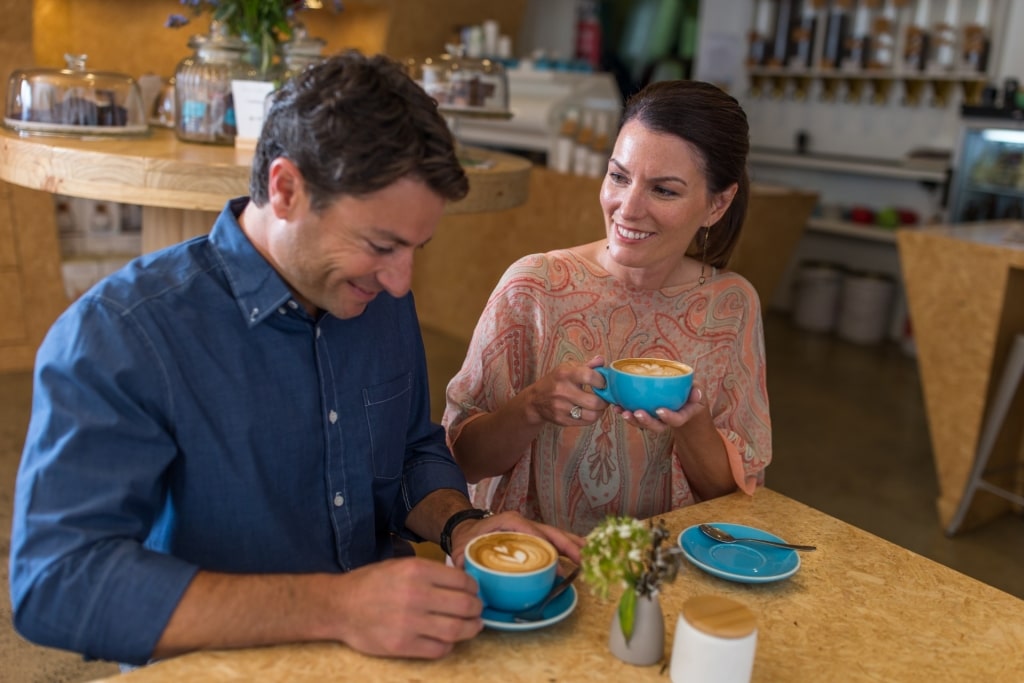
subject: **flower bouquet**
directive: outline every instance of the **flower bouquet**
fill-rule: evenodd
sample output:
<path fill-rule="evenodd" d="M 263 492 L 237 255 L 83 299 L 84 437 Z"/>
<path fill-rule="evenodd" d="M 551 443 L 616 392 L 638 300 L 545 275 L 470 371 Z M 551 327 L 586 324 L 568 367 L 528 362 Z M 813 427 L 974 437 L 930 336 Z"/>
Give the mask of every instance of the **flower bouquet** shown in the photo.
<path fill-rule="evenodd" d="M 243 38 L 259 49 L 260 61 L 258 66 L 264 75 L 270 67 L 279 45 L 290 37 L 293 29 L 293 19 L 295 14 L 308 8 L 322 6 L 322 2 L 310 0 L 180 0 L 180 4 L 186 8 L 193 17 L 209 12 L 213 20 L 221 22 L 226 26 L 229 34 Z M 176 28 L 187 25 L 191 19 L 183 14 L 171 14 L 166 21 L 166 26 Z M 336 14 L 343 10 L 342 0 L 333 0 L 333 9 Z"/>
<path fill-rule="evenodd" d="M 600 598 L 607 599 L 613 585 L 620 585 L 624 589 L 619 601 L 617 613 L 627 644 L 633 635 L 638 598 L 651 598 L 659 592 L 663 584 L 674 581 L 682 565 L 681 549 L 664 543 L 670 536 L 663 519 L 645 524 L 631 517 L 609 517 L 587 536 L 582 552 L 581 564 L 584 580 Z"/>

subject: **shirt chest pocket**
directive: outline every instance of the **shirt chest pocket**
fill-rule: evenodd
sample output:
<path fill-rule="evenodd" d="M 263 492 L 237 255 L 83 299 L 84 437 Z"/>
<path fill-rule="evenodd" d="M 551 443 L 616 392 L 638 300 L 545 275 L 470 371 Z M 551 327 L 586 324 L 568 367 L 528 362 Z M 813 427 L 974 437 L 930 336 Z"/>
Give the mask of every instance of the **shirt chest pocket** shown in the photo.
<path fill-rule="evenodd" d="M 412 379 L 411 372 L 384 383 L 363 388 L 363 398 L 368 424 L 374 475 L 375 477 L 392 479 L 399 478 L 402 474 L 405 451 L 405 439 L 409 420 Z"/>

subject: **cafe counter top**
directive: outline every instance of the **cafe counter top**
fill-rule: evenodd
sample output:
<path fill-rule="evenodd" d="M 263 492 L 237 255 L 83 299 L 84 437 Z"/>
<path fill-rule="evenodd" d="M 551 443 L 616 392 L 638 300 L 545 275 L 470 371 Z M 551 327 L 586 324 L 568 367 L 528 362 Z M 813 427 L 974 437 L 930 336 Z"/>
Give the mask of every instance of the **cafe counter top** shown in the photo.
<path fill-rule="evenodd" d="M 170 129 L 153 127 L 146 136 L 102 139 L 83 139 L 67 137 L 21 136 L 10 130 L 0 127 L 0 179 L 22 186 L 72 196 L 158 207 L 221 211 L 227 198 L 248 194 L 248 183 L 253 150 L 234 147 L 181 142 Z M 464 200 L 448 205 L 448 213 L 466 213 L 506 209 L 521 205 L 526 200 L 530 162 L 520 156 L 473 148 L 471 154 L 475 161 L 490 162 L 466 168 L 470 181 L 470 193 Z"/>
<path fill-rule="evenodd" d="M 182 142 L 169 129 L 153 127 L 146 136 L 99 139 L 83 139 L 67 137 L 24 136 L 0 127 L 0 180 L 33 189 L 70 196 L 143 205 L 143 251 L 151 251 L 208 231 L 228 198 L 247 195 L 252 149 Z M 447 206 L 448 215 L 514 208 L 527 200 L 531 163 L 520 156 L 469 147 L 466 151 L 476 163 L 466 168 L 470 181 L 470 193 L 465 199 Z"/>
<path fill-rule="evenodd" d="M 675 537 L 688 526 L 703 522 L 725 521 L 763 528 L 789 541 L 816 545 L 819 550 L 802 554 L 800 571 L 784 581 L 761 584 L 734 583 L 713 577 L 690 565 L 660 596 L 666 618 L 665 664 L 669 660 L 676 622 L 684 601 L 695 595 L 714 594 L 736 599 L 756 612 L 759 634 L 752 681 L 796 683 L 806 681 L 1019 681 L 1024 654 L 1024 602 L 1016 598 L 766 488 L 749 497 L 741 492 L 662 515 Z M 574 612 L 560 623 L 532 632 L 500 632 L 487 629 L 440 661 L 398 660 L 366 657 L 341 644 L 323 643 L 195 653 L 166 660 L 105 681 L 109 683 L 166 683 L 181 681 L 253 681 L 298 683 L 332 681 L 450 681 L 456 683 L 485 680 L 520 681 L 668 681 L 668 669 L 661 666 L 633 667 L 612 656 L 607 645 L 614 604 L 600 602 L 579 582 L 579 602 Z"/>

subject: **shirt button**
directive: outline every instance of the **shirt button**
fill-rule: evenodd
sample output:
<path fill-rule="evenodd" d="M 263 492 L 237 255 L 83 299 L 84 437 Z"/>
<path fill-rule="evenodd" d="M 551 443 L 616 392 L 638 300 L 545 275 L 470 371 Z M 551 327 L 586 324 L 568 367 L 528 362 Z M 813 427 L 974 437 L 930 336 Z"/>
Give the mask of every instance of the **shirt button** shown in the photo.
<path fill-rule="evenodd" d="M 341 493 L 336 493 L 333 502 L 335 507 L 341 507 L 344 503 L 344 498 Z"/>
<path fill-rule="evenodd" d="M 250 313 L 250 321 L 255 321 L 258 316 L 260 312 L 260 308 L 253 308 Z"/>
<path fill-rule="evenodd" d="M 286 314 L 286 309 L 282 306 L 277 309 L 277 312 L 282 315 Z"/>
<path fill-rule="evenodd" d="M 299 307 L 298 306 L 297 302 L 293 300 L 289 300 L 287 303 L 287 306 L 292 309 L 295 310 Z"/>
<path fill-rule="evenodd" d="M 316 329 L 316 338 L 320 338 L 321 332 L 321 330 L 318 326 Z"/>
<path fill-rule="evenodd" d="M 335 424 L 337 422 L 338 416 L 337 412 L 335 410 L 331 410 L 329 413 L 329 420 L 331 424 Z"/>

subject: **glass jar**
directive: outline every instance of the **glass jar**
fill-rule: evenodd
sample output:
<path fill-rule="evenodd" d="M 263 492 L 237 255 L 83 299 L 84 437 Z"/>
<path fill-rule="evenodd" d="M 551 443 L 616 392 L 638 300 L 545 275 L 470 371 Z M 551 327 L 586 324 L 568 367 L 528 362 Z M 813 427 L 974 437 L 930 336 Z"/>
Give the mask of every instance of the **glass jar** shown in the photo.
<path fill-rule="evenodd" d="M 410 76 L 421 85 L 427 93 L 437 101 L 439 110 L 443 113 L 505 117 L 509 115 L 509 92 L 507 75 L 504 66 L 499 62 L 488 59 L 466 57 L 463 45 L 449 45 L 447 53 L 435 58 L 429 58 L 421 62 L 412 62 L 407 65 Z"/>
<path fill-rule="evenodd" d="M 253 61 L 253 51 L 248 43 L 239 38 L 228 35 L 224 26 L 218 22 L 212 22 L 209 36 L 193 36 L 188 44 L 195 52 L 178 63 L 175 75 L 175 129 L 177 137 L 183 141 L 230 145 L 234 143 L 237 129 L 231 84 L 232 80 L 262 80 Z"/>
<path fill-rule="evenodd" d="M 300 23 L 295 23 L 292 28 L 291 39 L 281 45 L 283 68 L 282 81 L 287 80 L 304 70 L 308 66 L 319 62 L 324 59 L 323 50 L 326 43 L 323 39 L 309 36 L 306 27 Z"/>

